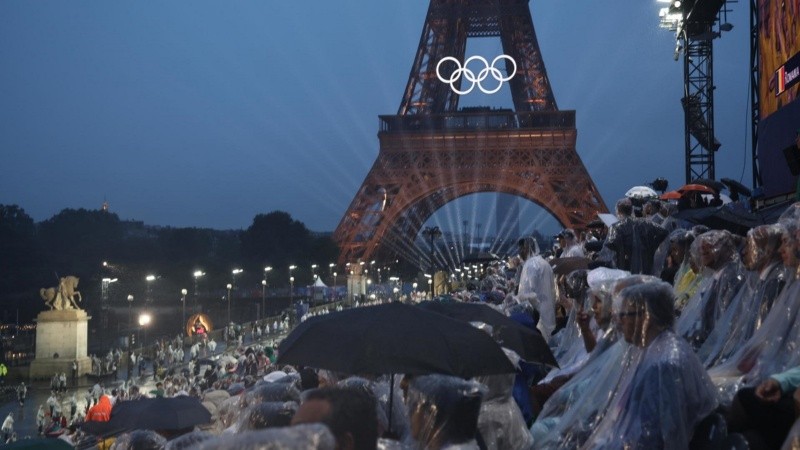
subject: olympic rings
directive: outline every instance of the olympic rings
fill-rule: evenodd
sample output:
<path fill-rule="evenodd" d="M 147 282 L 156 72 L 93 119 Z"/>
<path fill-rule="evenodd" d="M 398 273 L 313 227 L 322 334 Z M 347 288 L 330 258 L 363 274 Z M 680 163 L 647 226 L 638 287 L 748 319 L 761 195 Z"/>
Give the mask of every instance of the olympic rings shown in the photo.
<path fill-rule="evenodd" d="M 517 68 L 515 60 L 509 55 L 502 54 L 496 57 L 490 65 L 486 59 L 480 56 L 473 56 L 467 59 L 462 67 L 460 62 L 456 58 L 448 56 L 441 59 L 436 67 L 436 72 L 438 79 L 442 82 L 450 85 L 453 92 L 459 95 L 465 95 L 471 92 L 477 84 L 480 91 L 486 94 L 494 94 L 500 90 L 504 82 L 508 81 L 516 74 Z M 495 67 L 496 63 L 502 59 L 507 59 L 512 63 L 513 69 L 510 75 L 503 77 L 501 71 Z M 456 68 L 448 79 L 445 78 L 441 75 L 440 68 L 442 64 L 447 61 L 451 61 L 456 64 Z M 481 84 L 490 74 L 498 83 L 497 87 L 489 90 L 485 89 Z M 477 76 L 468 67 L 472 61 L 481 61 L 486 67 L 480 70 Z M 456 87 L 456 83 L 463 74 L 465 80 L 472 83 L 470 87 L 465 90 L 461 90 Z"/>

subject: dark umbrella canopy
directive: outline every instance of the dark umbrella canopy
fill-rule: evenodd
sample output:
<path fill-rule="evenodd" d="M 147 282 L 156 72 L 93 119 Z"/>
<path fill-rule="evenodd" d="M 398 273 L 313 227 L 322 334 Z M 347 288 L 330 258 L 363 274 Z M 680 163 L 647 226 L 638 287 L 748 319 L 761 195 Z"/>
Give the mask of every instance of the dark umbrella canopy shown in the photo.
<path fill-rule="evenodd" d="M 715 191 L 718 192 L 726 188 L 726 185 L 719 181 L 705 178 L 699 178 L 691 182 L 694 184 L 697 184 L 709 187 Z"/>
<path fill-rule="evenodd" d="M 116 403 L 111 412 L 111 420 L 107 422 L 88 422 L 82 426 L 82 430 L 94 434 L 113 434 L 124 431 L 137 429 L 156 430 L 179 430 L 211 422 L 211 414 L 196 397 L 179 396 L 171 398 L 147 398 L 136 400 L 124 401 Z"/>
<path fill-rule="evenodd" d="M 575 270 L 586 270 L 590 261 L 588 258 L 580 257 L 564 257 L 562 258 L 556 258 L 550 261 L 553 271 L 555 275 L 566 275 Z"/>
<path fill-rule="evenodd" d="M 757 215 L 744 211 L 740 211 L 721 206 L 723 207 L 711 207 L 685 210 L 677 213 L 674 217 L 696 224 L 701 224 L 716 229 L 724 229 L 736 234 L 745 235 L 752 228 L 764 224 L 764 221 Z"/>
<path fill-rule="evenodd" d="M 735 180 L 728 178 L 722 178 L 721 181 L 728 187 L 731 192 L 735 192 L 748 197 L 752 197 L 752 191 L 747 187 Z"/>
<path fill-rule="evenodd" d="M 495 338 L 501 345 L 514 351 L 523 359 L 529 362 L 546 364 L 552 366 L 557 366 L 557 362 L 542 335 L 529 329 L 487 305 L 478 303 L 451 302 L 447 303 L 431 301 L 419 303 L 419 307 L 459 320 L 467 322 L 482 322 L 492 326 Z"/>
<path fill-rule="evenodd" d="M 278 364 L 298 364 L 350 374 L 386 374 L 403 373 L 417 375 L 437 373 L 465 377 L 514 372 L 514 368 L 498 344 L 487 334 L 466 323 L 415 307 L 398 303 L 391 303 L 342 311 L 308 319 L 293 330 L 279 346 Z"/>
<path fill-rule="evenodd" d="M 693 183 L 694 184 L 687 184 L 678 189 L 677 192 L 681 193 L 692 192 L 700 192 L 712 194 L 717 193 L 714 189 L 705 185 Z"/>

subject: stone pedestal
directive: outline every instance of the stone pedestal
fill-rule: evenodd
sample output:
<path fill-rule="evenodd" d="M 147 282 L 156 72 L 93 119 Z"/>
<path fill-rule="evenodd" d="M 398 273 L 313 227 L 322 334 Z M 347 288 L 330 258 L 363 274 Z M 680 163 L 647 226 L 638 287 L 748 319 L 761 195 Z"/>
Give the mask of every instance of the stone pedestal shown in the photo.
<path fill-rule="evenodd" d="M 37 316 L 36 347 L 35 358 L 30 367 L 29 377 L 33 379 L 49 379 L 57 372 L 64 372 L 69 379 L 72 375 L 72 361 L 78 361 L 78 377 L 91 372 L 91 359 L 87 356 L 88 322 L 90 318 L 84 310 L 70 310 L 54 310 L 42 312 Z"/>

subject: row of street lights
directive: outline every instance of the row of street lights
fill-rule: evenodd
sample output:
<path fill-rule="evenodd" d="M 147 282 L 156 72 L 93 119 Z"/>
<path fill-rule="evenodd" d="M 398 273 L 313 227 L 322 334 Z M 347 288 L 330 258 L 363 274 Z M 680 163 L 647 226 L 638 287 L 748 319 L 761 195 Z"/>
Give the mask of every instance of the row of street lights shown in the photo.
<path fill-rule="evenodd" d="M 242 268 L 236 268 L 232 270 L 232 283 L 226 284 L 227 294 L 227 309 L 228 323 L 231 323 L 231 302 L 232 290 L 235 289 L 236 276 L 244 272 Z M 264 267 L 264 277 L 261 282 L 262 286 L 262 291 L 261 314 L 265 311 L 265 305 L 266 289 L 269 285 L 268 280 L 268 274 L 274 269 L 270 266 Z M 146 297 L 145 302 L 150 303 L 153 301 L 152 296 L 152 282 L 159 278 L 155 275 L 149 274 L 145 277 L 147 284 Z M 197 305 L 198 291 L 198 283 L 200 278 L 206 275 L 204 271 L 198 270 L 193 273 L 194 285 L 193 293 L 195 306 Z M 181 293 L 182 315 L 182 322 L 185 326 L 186 320 L 186 298 L 188 294 L 188 290 L 184 288 L 179 292 Z M 293 301 L 294 283 L 295 279 L 291 272 L 299 267 L 295 265 L 289 265 L 290 298 L 290 302 Z M 132 323 L 132 305 L 134 297 L 131 293 L 127 297 L 129 305 L 129 324 Z M 104 286 L 108 283 L 117 281 L 117 279 L 103 279 Z M 316 275 L 317 264 L 312 264 L 311 267 L 315 277 Z M 332 272 L 334 279 L 334 286 L 336 283 L 337 272 Z M 332 271 L 336 264 L 330 262 L 329 267 Z M 108 262 L 103 262 L 104 267 L 108 267 Z"/>

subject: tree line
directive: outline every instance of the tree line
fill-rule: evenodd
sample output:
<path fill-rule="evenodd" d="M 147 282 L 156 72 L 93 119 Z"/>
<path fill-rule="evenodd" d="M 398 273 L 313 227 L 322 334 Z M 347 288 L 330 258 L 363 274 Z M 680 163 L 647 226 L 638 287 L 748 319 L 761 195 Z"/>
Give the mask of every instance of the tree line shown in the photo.
<path fill-rule="evenodd" d="M 267 275 L 269 289 L 288 286 L 290 264 L 298 266 L 292 273 L 297 287 L 313 282 L 311 264 L 320 266 L 316 273 L 327 281 L 329 263 L 337 261 L 338 248 L 329 236 L 312 233 L 304 224 L 282 210 L 256 215 L 246 230 L 216 230 L 204 228 L 180 228 L 149 226 L 139 221 L 122 220 L 114 213 L 102 210 L 66 209 L 37 224 L 19 205 L 0 205 L 0 302 L 3 306 L 1 322 L 13 322 L 18 312 L 20 322 L 27 322 L 45 308 L 38 294 L 40 288 L 57 286 L 59 276 L 74 275 L 80 278 L 79 290 L 83 295 L 90 310 L 105 305 L 125 305 L 129 294 L 138 302 L 150 298 L 154 303 L 180 301 L 180 289 L 187 289 L 190 297 L 194 295 L 196 280 L 198 296 L 214 296 L 225 290 L 226 284 L 235 282 L 234 297 L 260 292 L 265 266 L 274 268 Z M 145 278 L 150 273 L 157 277 L 149 286 Z M 102 288 L 104 277 L 115 281 L 107 284 L 105 292 Z M 245 271 L 233 278 L 233 268 L 240 268 Z M 196 279 L 193 272 L 202 270 L 206 274 Z"/>

